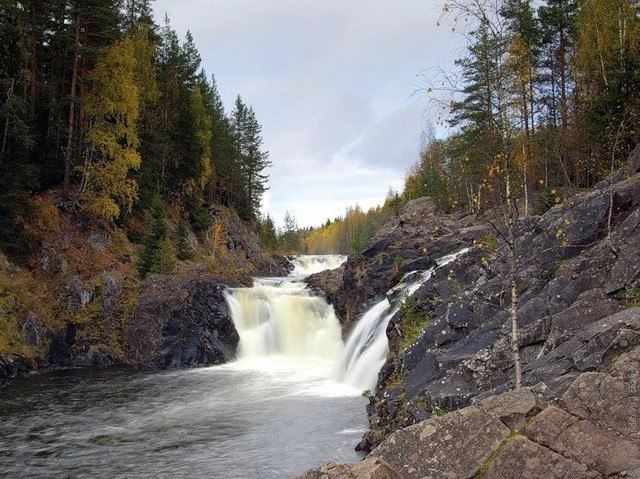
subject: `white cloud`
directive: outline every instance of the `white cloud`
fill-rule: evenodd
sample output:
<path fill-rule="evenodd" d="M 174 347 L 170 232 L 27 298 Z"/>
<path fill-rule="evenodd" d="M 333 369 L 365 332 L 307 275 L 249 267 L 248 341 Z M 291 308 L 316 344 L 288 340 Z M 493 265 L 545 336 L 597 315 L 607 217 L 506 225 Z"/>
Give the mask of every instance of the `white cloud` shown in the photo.
<path fill-rule="evenodd" d="M 169 11 L 173 28 L 182 36 L 188 28 L 193 35 L 208 73 L 214 74 L 226 106 L 230 109 L 237 94 L 253 107 L 263 128 L 264 145 L 274 165 L 269 171 L 270 189 L 264 199 L 265 209 L 279 225 L 286 211 L 292 212 L 301 226 L 317 225 L 343 214 L 347 207 L 357 204 L 366 209 L 382 202 L 390 186 L 401 190 L 404 172 L 417 157 L 420 133 L 425 126 L 424 105 L 411 96 L 421 81 L 419 74 L 424 68 L 452 60 L 449 33 L 434 26 L 441 10 L 437 3 L 420 0 L 387 1 L 361 0 L 197 0 L 156 0 L 154 9 L 159 24 L 165 11 Z"/>

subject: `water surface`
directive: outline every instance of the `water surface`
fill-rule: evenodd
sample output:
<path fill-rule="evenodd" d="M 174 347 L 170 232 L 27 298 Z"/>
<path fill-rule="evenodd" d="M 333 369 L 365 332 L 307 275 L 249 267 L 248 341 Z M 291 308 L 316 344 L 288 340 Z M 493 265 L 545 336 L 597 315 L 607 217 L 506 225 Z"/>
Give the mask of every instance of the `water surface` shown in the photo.
<path fill-rule="evenodd" d="M 292 477 L 311 467 L 333 460 L 355 463 L 361 458 L 353 449 L 367 425 L 364 399 L 348 389 L 313 376 L 306 367 L 303 375 L 288 366 L 262 368 L 242 362 L 225 366 L 184 371 L 145 373 L 118 370 L 69 372 L 37 376 L 18 381 L 0 391 L 0 478 L 250 478 L 263 479 Z"/>

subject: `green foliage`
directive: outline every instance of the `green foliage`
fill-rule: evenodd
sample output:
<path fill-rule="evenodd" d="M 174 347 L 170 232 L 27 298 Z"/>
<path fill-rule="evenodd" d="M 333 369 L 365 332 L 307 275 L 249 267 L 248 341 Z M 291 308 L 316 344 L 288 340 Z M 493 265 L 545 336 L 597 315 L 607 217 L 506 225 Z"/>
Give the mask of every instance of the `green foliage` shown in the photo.
<path fill-rule="evenodd" d="M 640 306 L 640 286 L 637 284 L 626 284 L 622 289 L 614 294 L 614 298 L 620 302 L 623 307 L 627 308 L 636 307 Z"/>
<path fill-rule="evenodd" d="M 20 315 L 20 309 L 18 299 L 10 291 L 0 290 L 0 354 L 8 354 L 13 353 L 25 347 L 25 340 L 18 325 L 18 319 Z"/>
<path fill-rule="evenodd" d="M 107 49 L 98 62 L 92 74 L 94 88 L 85 105 L 87 113 L 91 119 L 87 137 L 90 147 L 84 161 L 83 174 L 84 201 L 86 209 L 95 216 L 107 219 L 117 218 L 120 214 L 120 207 L 129 211 L 137 197 L 137 183 L 128 176 L 129 171 L 140 167 L 140 156 L 138 152 L 138 137 L 136 127 L 139 112 L 138 89 L 135 80 L 135 54 L 134 45 L 130 38 L 126 37 Z"/>
<path fill-rule="evenodd" d="M 496 251 L 499 245 L 499 241 L 498 237 L 494 234 L 490 233 L 483 239 L 479 246 L 485 251 L 490 254 Z"/>
<path fill-rule="evenodd" d="M 410 296 L 404 302 L 399 311 L 400 322 L 399 323 L 402 339 L 399 348 L 400 352 L 405 350 L 417 340 L 424 330 L 431 322 L 430 316 L 424 314 L 418 302 L 414 296 Z"/>
<path fill-rule="evenodd" d="M 278 233 L 278 246 L 282 252 L 292 254 L 297 253 L 301 253 L 301 234 L 294 216 L 288 211 L 286 211 L 284 219 L 284 226 Z"/>
<path fill-rule="evenodd" d="M 191 260 L 195 258 L 195 252 L 191 246 L 189 242 L 188 233 L 188 229 L 186 225 L 182 222 L 178 225 L 177 232 L 177 251 L 176 255 L 177 259 L 182 260 Z"/>
<path fill-rule="evenodd" d="M 448 138 L 438 139 L 428 132 L 418 161 L 407 173 L 403 195 L 408 199 L 431 195 L 444 210 L 465 207 L 474 213 L 504 207 L 508 197 L 517 199 L 521 214 L 542 213 L 556 203 L 551 191 L 590 187 L 626 161 L 628 154 L 638 141 L 637 125 L 640 114 L 640 6 L 629 0 L 591 0 L 583 2 L 572 0 L 502 0 L 495 2 L 472 2 L 465 0 L 448 1 L 445 15 L 455 25 L 462 17 L 468 25 L 466 52 L 456 62 L 460 73 L 453 82 L 451 72 L 442 71 L 429 79 L 425 91 L 432 105 L 439 107 L 441 118 L 451 126 Z M 441 97 L 444 91 L 450 91 L 450 97 Z"/>
<path fill-rule="evenodd" d="M 239 216 L 246 221 L 252 221 L 258 218 L 262 197 L 267 188 L 268 177 L 263 171 L 272 164 L 268 159 L 268 153 L 262 149 L 262 138 L 261 134 L 262 128 L 257 121 L 253 108 L 245 104 L 239 95 L 235 103 L 235 107 L 231 115 L 231 125 L 235 149 L 235 158 L 238 166 L 237 171 L 241 174 L 238 178 L 242 200 L 236 205 Z"/>
<path fill-rule="evenodd" d="M 166 206 L 160 198 L 156 198 L 153 203 L 152 212 L 152 216 L 148 232 L 143 240 L 143 247 L 138 259 L 138 266 L 141 276 L 146 277 L 152 274 L 170 274 L 173 270 L 175 266 L 175 256 L 171 245 L 168 238 L 168 229 L 165 222 L 166 210 Z"/>
<path fill-rule="evenodd" d="M 273 220 L 268 214 L 265 218 L 258 223 L 258 228 L 261 241 L 263 247 L 270 251 L 274 251 L 278 243 L 277 232 Z"/>
<path fill-rule="evenodd" d="M 204 204 L 202 200 L 194 197 L 187 197 L 185 200 L 185 206 L 189 219 L 190 223 L 196 232 L 206 231 L 212 224 L 212 219 L 208 209 Z"/>

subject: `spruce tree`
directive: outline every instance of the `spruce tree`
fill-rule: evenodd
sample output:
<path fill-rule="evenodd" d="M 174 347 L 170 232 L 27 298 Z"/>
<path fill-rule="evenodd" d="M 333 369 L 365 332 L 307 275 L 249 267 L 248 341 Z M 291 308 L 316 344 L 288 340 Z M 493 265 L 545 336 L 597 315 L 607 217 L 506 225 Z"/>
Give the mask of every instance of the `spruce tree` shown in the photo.
<path fill-rule="evenodd" d="M 239 204 L 236 204 L 240 217 L 248 221 L 252 221 L 258 218 L 259 211 L 263 194 L 268 189 L 267 185 L 268 177 L 263 171 L 272 164 L 268 159 L 268 152 L 262 150 L 262 139 L 261 132 L 262 128 L 257 121 L 254 110 L 245 104 L 238 94 L 232 114 L 232 125 L 235 143 L 235 157 L 239 167 L 240 175 L 240 185 Z"/>
<path fill-rule="evenodd" d="M 151 211 L 152 216 L 148 231 L 143 240 L 143 247 L 138 259 L 138 266 L 141 276 L 146 277 L 152 274 L 170 274 L 175 266 L 175 258 L 168 237 L 168 230 L 165 222 L 166 212 L 166 206 L 161 198 L 157 197 L 153 200 Z"/>

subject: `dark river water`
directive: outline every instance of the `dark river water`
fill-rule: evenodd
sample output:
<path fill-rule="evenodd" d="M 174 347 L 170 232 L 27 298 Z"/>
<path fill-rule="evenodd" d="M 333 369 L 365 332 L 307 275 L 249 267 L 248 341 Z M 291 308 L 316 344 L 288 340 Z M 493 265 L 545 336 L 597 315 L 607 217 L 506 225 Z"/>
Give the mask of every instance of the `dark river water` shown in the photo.
<path fill-rule="evenodd" d="M 155 373 L 142 373 L 126 371 L 79 371 L 44 375 L 20 380 L 0 390 L 0 478 L 287 478 L 332 460 L 354 463 L 361 458 L 353 449 L 367 425 L 365 399 L 353 392 L 315 376 L 313 372 L 284 365 L 276 367 L 242 367 L 236 364 L 222 367 Z"/>

